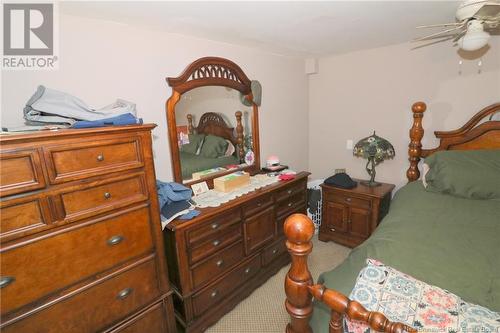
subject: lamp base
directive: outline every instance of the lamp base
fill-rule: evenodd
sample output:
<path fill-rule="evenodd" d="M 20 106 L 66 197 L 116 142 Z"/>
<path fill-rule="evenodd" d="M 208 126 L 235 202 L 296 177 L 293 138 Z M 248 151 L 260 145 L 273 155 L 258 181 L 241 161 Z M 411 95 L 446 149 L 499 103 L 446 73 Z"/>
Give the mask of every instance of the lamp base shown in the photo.
<path fill-rule="evenodd" d="M 360 181 L 361 184 L 368 187 L 376 187 L 382 185 L 381 183 L 373 181 L 374 182 L 368 181 Z"/>

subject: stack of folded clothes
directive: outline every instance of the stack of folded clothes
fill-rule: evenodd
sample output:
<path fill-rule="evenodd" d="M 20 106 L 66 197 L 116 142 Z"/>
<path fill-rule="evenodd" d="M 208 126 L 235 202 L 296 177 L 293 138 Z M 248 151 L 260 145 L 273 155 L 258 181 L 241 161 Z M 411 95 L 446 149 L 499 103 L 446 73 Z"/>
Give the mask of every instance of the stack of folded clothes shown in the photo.
<path fill-rule="evenodd" d="M 27 126 L 16 127 L 12 128 L 1 128 L 5 131 L 17 131 L 36 130 L 60 128 L 81 128 L 98 127 L 118 125 L 142 124 L 142 119 L 136 117 L 136 107 L 134 103 L 119 99 L 109 105 L 99 109 L 93 109 L 82 100 L 69 94 L 42 86 L 39 86 L 34 95 L 29 99 L 24 108 L 24 117 Z"/>
<path fill-rule="evenodd" d="M 157 180 L 157 189 L 162 221 L 162 229 L 171 221 L 178 217 L 185 220 L 190 219 L 200 214 L 199 210 L 194 210 L 194 207 L 191 203 L 191 199 L 192 193 L 190 189 L 178 183 L 172 182 L 164 182 Z"/>

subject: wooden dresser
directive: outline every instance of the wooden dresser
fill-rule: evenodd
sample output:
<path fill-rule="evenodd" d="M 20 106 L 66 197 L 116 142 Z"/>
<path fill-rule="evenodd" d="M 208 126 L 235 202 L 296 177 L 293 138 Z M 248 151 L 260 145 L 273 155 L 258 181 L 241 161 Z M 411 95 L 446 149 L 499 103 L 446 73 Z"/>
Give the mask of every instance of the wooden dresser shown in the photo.
<path fill-rule="evenodd" d="M 201 209 L 201 215 L 191 220 L 173 220 L 164 231 L 165 246 L 170 278 L 173 285 L 175 310 L 178 322 L 189 332 L 203 331 L 220 318 L 282 267 L 290 261 L 285 245 L 283 230 L 283 223 L 291 213 L 306 213 L 306 188 L 308 173 L 302 172 L 293 180 L 274 184 L 255 191 L 215 208 Z"/>
<path fill-rule="evenodd" d="M 332 240 L 338 243 L 351 247 L 357 246 L 369 237 L 389 210 L 392 191 L 395 186 L 391 184 L 382 183 L 379 187 L 368 187 L 361 184 L 358 179 L 358 185 L 352 189 L 344 189 L 324 184 L 321 185 L 322 189 L 322 221 L 319 232 L 318 240 L 327 241 Z"/>
<path fill-rule="evenodd" d="M 143 125 L 33 133 L 0 137 L 1 172 L 0 177 L 1 214 L 0 245 L 0 270 L 1 332 L 176 332 L 161 231 L 151 144 L 151 131 L 155 125 Z"/>

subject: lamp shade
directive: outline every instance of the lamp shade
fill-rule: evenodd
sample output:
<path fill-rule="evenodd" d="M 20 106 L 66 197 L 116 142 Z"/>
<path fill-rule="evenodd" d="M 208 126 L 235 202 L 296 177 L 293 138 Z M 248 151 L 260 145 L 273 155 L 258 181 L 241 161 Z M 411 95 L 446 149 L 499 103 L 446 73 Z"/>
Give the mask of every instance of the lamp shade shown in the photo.
<path fill-rule="evenodd" d="M 473 51 L 478 50 L 487 45 L 490 38 L 490 34 L 484 31 L 471 31 L 473 32 L 468 32 L 457 42 L 460 48 L 466 51 Z"/>
<path fill-rule="evenodd" d="M 353 155 L 357 157 L 361 157 L 367 159 L 373 159 L 376 165 L 384 160 L 393 158 L 395 156 L 395 152 L 394 148 L 390 142 L 383 138 L 378 136 L 374 133 L 370 136 L 362 139 L 358 141 L 354 147 L 353 151 Z"/>

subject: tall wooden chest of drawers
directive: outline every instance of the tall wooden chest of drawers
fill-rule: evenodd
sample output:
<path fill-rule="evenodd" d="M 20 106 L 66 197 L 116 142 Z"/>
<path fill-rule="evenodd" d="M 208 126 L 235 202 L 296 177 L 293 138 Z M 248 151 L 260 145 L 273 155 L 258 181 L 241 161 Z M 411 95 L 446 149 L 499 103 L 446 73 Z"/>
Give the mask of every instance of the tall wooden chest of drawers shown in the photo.
<path fill-rule="evenodd" d="M 283 223 L 288 216 L 294 213 L 306 213 L 306 186 L 309 173 L 301 171 L 294 180 L 276 183 L 247 194 L 215 208 L 203 208 L 199 216 L 191 220 L 175 220 L 166 226 L 164 233 L 165 245 L 170 278 L 174 291 L 174 303 L 177 320 L 188 332 L 201 332 L 210 326 L 290 261 L 290 257 L 286 250 Z"/>
<path fill-rule="evenodd" d="M 151 131 L 155 125 L 142 125 L 21 134 L 0 137 L 0 197 L 0 311 L 2 332 L 176 332 L 160 223 L 151 144 Z"/>

